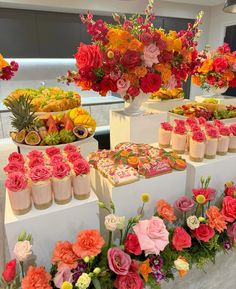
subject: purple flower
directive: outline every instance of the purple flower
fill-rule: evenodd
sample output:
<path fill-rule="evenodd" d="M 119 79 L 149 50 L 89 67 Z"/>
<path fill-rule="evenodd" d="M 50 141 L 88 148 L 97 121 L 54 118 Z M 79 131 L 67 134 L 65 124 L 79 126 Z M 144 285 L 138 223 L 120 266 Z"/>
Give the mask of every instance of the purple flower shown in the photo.
<path fill-rule="evenodd" d="M 73 282 L 75 282 L 76 283 L 79 278 L 82 274 L 87 268 L 87 264 L 82 260 L 81 259 L 78 263 L 77 267 L 72 271 L 73 273 Z"/>
<path fill-rule="evenodd" d="M 224 245 L 225 250 L 230 250 L 231 248 L 232 247 L 230 242 L 228 241 L 224 241 L 223 245 Z"/>
<path fill-rule="evenodd" d="M 153 275 L 156 281 L 156 283 L 160 283 L 165 277 L 165 275 L 160 271 L 156 271 L 158 272 L 154 272 Z"/>

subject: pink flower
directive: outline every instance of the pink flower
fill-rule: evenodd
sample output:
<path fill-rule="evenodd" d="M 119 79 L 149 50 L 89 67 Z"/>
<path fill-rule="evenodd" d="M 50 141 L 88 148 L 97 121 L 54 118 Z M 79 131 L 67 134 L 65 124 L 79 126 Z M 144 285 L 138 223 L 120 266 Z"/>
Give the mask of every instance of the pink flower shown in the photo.
<path fill-rule="evenodd" d="M 53 165 L 53 169 L 52 173 L 53 177 L 60 179 L 62 179 L 68 175 L 70 171 L 70 166 L 66 163 L 60 162 L 62 163 L 55 163 L 54 167 Z"/>
<path fill-rule="evenodd" d="M 57 288 L 61 288 L 61 287 L 63 283 L 63 282 L 67 281 L 68 282 L 72 282 L 72 276 L 71 269 L 69 267 L 65 266 L 60 266 L 57 270 L 57 272 L 55 276 L 53 282 L 54 280 L 54 283 Z"/>
<path fill-rule="evenodd" d="M 27 187 L 27 180 L 23 173 L 21 172 L 13 172 L 8 175 L 6 181 L 5 180 L 5 185 L 8 190 L 12 192 L 15 192 L 23 190 Z"/>
<path fill-rule="evenodd" d="M 9 163 L 4 167 L 4 169 L 5 173 L 9 174 L 10 173 L 16 172 L 20 172 L 24 173 L 25 172 L 25 168 L 23 163 L 18 162 L 14 161 L 13 161 Z"/>
<path fill-rule="evenodd" d="M 174 133 L 178 134 L 183 135 L 186 133 L 186 129 L 185 126 L 180 125 L 176 125 L 178 126 L 174 127 Z"/>
<path fill-rule="evenodd" d="M 214 123 L 216 127 L 220 128 L 220 127 L 224 126 L 224 123 L 220 120 L 218 119 L 214 119 Z"/>
<path fill-rule="evenodd" d="M 72 163 L 73 163 L 78 160 L 83 158 L 81 154 L 78 152 L 72 152 L 68 154 L 67 157 L 68 161 Z"/>
<path fill-rule="evenodd" d="M 209 127 L 211 128 L 207 128 L 206 131 L 207 135 L 212 138 L 218 138 L 219 137 L 219 133 L 218 129 L 214 127 Z"/>
<path fill-rule="evenodd" d="M 48 180 L 51 176 L 51 172 L 50 171 L 46 166 L 40 165 L 38 166 L 36 166 L 32 168 L 29 174 L 31 179 L 32 179 L 32 181 L 36 182 L 40 181 L 44 181 Z"/>
<path fill-rule="evenodd" d="M 216 195 L 216 191 L 212 188 L 200 188 L 198 189 L 194 189 L 192 190 L 194 198 L 196 199 L 198 195 L 203 195 L 205 198 L 205 203 L 209 201 L 213 201 L 214 200 Z"/>
<path fill-rule="evenodd" d="M 40 151 L 36 150 L 32 150 L 31 152 L 27 154 L 27 156 L 29 159 L 34 158 L 43 158 L 43 153 Z"/>
<path fill-rule="evenodd" d="M 177 85 L 177 81 L 175 76 L 173 75 L 172 74 L 169 80 L 168 80 L 165 86 L 166 89 L 170 89 L 170 90 L 174 89 Z"/>
<path fill-rule="evenodd" d="M 125 94 L 128 89 L 130 86 L 130 81 L 127 81 L 121 78 L 121 80 L 120 78 L 117 82 L 117 85 L 118 93 L 123 94 Z"/>
<path fill-rule="evenodd" d="M 204 142 L 206 138 L 205 134 L 203 133 L 205 132 L 199 131 L 194 131 L 192 135 L 192 139 L 197 142 Z"/>
<path fill-rule="evenodd" d="M 177 201 L 176 199 L 175 205 L 174 203 L 176 209 L 181 212 L 187 212 L 191 210 L 194 206 L 194 204 L 193 200 L 186 196 L 184 196 L 180 197 Z"/>
<path fill-rule="evenodd" d="M 140 41 L 146 46 L 150 45 L 152 43 L 153 39 L 152 35 L 151 34 L 147 32 L 143 32 L 140 36 Z"/>
<path fill-rule="evenodd" d="M 19 162 L 24 164 L 24 159 L 22 155 L 22 154 L 15 152 L 14 152 L 10 154 L 8 158 L 8 161 L 11 162 Z"/>
<path fill-rule="evenodd" d="M 223 136 L 229 136 L 231 132 L 230 127 L 226 126 L 221 126 L 219 129 L 220 134 Z"/>
<path fill-rule="evenodd" d="M 191 132 L 201 131 L 201 129 L 199 125 L 197 124 L 193 124 L 189 127 L 191 128 Z"/>
<path fill-rule="evenodd" d="M 114 283 L 114 287 L 120 289 L 142 289 L 144 288 L 144 284 L 140 276 L 137 272 L 133 271 L 130 271 L 127 275 L 123 276 L 122 275 L 118 275 Z"/>
<path fill-rule="evenodd" d="M 78 160 L 74 162 L 74 166 L 73 167 L 74 171 L 76 174 L 77 175 L 85 175 L 89 174 L 90 170 L 90 167 L 87 161 L 81 158 L 81 159 Z"/>
<path fill-rule="evenodd" d="M 32 157 L 29 162 L 29 168 L 32 168 L 36 166 L 43 165 L 45 164 L 44 159 L 40 157 L 34 157 L 34 158 Z"/>
<path fill-rule="evenodd" d="M 170 123 L 166 122 L 162 122 L 161 124 L 161 128 L 167 131 L 172 131 L 173 129 L 172 125 Z"/>
<path fill-rule="evenodd" d="M 145 64 L 149 67 L 152 67 L 153 64 L 155 64 L 159 63 L 158 57 L 160 53 L 160 49 L 154 44 L 149 44 L 149 45 L 144 47 L 144 60 Z"/>
<path fill-rule="evenodd" d="M 234 223 L 227 228 L 227 234 L 230 239 L 235 243 L 236 243 L 236 222 Z"/>
<path fill-rule="evenodd" d="M 141 221 L 133 227 L 134 231 L 136 234 L 138 238 L 141 249 L 144 250 L 146 255 L 151 254 L 159 254 L 161 250 L 162 252 L 166 246 L 169 242 L 169 232 L 168 232 L 164 223 L 162 219 L 158 217 L 153 217 L 149 220 L 143 220 Z"/>
<path fill-rule="evenodd" d="M 185 120 L 177 119 L 174 120 L 174 121 L 177 127 L 178 126 L 185 126 Z"/>
<path fill-rule="evenodd" d="M 206 119 L 203 117 L 199 117 L 198 119 L 199 125 L 203 125 L 206 124 Z"/>
<path fill-rule="evenodd" d="M 232 134 L 235 136 L 236 136 L 236 124 L 232 124 L 231 126 L 230 124 L 230 129 Z"/>
<path fill-rule="evenodd" d="M 53 147 L 48 148 L 46 149 L 46 153 L 50 158 L 54 155 L 56 154 L 60 154 L 60 149 L 53 146 Z"/>
<path fill-rule="evenodd" d="M 117 274 L 118 275 L 126 275 L 129 271 L 129 270 L 131 263 L 131 259 L 129 255 L 124 252 L 120 249 L 116 247 L 112 248 L 110 248 L 107 253 L 108 262 L 110 270 Z"/>
<path fill-rule="evenodd" d="M 67 144 L 64 148 L 64 151 L 68 154 L 73 152 L 77 152 L 77 147 L 76 146 L 71 144 Z"/>
<path fill-rule="evenodd" d="M 189 234 L 186 232 L 184 228 L 180 227 L 176 227 L 174 231 L 173 237 L 172 240 L 172 245 L 175 250 L 180 251 L 181 251 L 186 248 L 190 248 L 192 244 L 191 238 Z"/>
<path fill-rule="evenodd" d="M 50 163 L 53 167 L 54 164 L 63 162 L 64 160 L 63 156 L 60 154 L 56 154 L 52 156 L 50 160 Z"/>
<path fill-rule="evenodd" d="M 199 124 L 197 118 L 193 117 L 189 117 L 191 118 L 187 118 L 186 123 L 188 126 L 192 127 L 194 125 L 198 125 Z"/>

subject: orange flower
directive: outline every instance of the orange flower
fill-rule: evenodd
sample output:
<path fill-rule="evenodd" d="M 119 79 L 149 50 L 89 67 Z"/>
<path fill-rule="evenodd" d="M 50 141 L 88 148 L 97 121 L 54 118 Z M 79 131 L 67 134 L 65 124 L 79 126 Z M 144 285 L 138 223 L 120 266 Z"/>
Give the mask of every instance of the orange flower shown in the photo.
<path fill-rule="evenodd" d="M 133 44 L 131 45 L 132 41 L 135 39 L 129 32 L 114 28 L 113 28 L 108 31 L 107 35 L 109 42 L 108 46 L 112 49 L 117 49 L 121 51 L 123 53 L 128 49 L 130 44 L 131 46 L 135 44 Z"/>
<path fill-rule="evenodd" d="M 206 214 L 209 220 L 209 226 L 214 229 L 215 229 L 219 232 L 222 232 L 225 228 L 226 230 L 226 223 L 224 217 L 220 212 L 219 208 L 215 207 L 216 206 L 211 206 L 206 212 Z"/>
<path fill-rule="evenodd" d="M 137 74 L 131 73 L 127 73 L 123 75 L 123 76 L 125 80 L 129 80 L 131 85 L 134 86 L 138 87 L 137 86 L 139 85 L 139 78 L 135 75 Z"/>
<path fill-rule="evenodd" d="M 147 73 L 147 71 L 146 67 L 141 66 L 137 66 L 134 70 L 135 75 L 140 78 L 140 77 L 144 77 Z"/>
<path fill-rule="evenodd" d="M 189 270 L 189 264 L 185 258 L 181 256 L 179 256 L 177 260 L 174 261 L 174 264 L 176 268 L 177 269 L 180 276 L 181 277 L 182 277 L 186 276 Z"/>
<path fill-rule="evenodd" d="M 213 60 L 211 59 L 206 59 L 198 69 L 198 72 L 205 74 L 206 74 L 213 69 Z"/>
<path fill-rule="evenodd" d="M 157 213 L 162 217 L 170 222 L 174 222 L 172 221 L 176 220 L 176 216 L 174 214 L 174 209 L 169 203 L 164 200 L 159 200 L 156 205 L 157 209 Z"/>
<path fill-rule="evenodd" d="M 75 268 L 77 266 L 77 262 L 76 262 L 78 258 L 73 251 L 71 243 L 67 241 L 63 242 L 59 241 L 60 242 L 57 242 L 54 248 L 52 256 L 51 261 L 53 264 L 58 263 L 58 265 L 59 267 L 65 265 L 71 268 Z"/>
<path fill-rule="evenodd" d="M 73 250 L 78 257 L 83 258 L 87 256 L 90 257 L 94 257 L 98 255 L 101 251 L 101 249 L 105 243 L 104 239 L 101 236 L 98 230 L 83 230 L 78 234 L 76 242 L 73 245 Z"/>
<path fill-rule="evenodd" d="M 161 75 L 161 76 L 164 83 L 166 83 L 171 77 L 171 68 L 169 64 L 157 64 L 153 67 L 162 74 Z"/>
<path fill-rule="evenodd" d="M 148 276 L 152 271 L 152 270 L 149 264 L 149 259 L 145 260 L 147 261 L 142 262 L 140 266 L 139 265 L 139 270 L 142 276 L 147 283 L 148 280 Z"/>
<path fill-rule="evenodd" d="M 82 89 L 83 90 L 90 90 L 92 86 L 92 82 L 90 81 L 83 81 L 85 80 L 81 81 L 79 80 L 75 82 L 78 87 L 79 85 Z"/>
<path fill-rule="evenodd" d="M 2 55 L 1 53 L 0 56 L 0 69 L 1 69 L 9 65 L 7 61 L 6 62 Z"/>
<path fill-rule="evenodd" d="M 180 38 L 178 38 L 174 40 L 173 43 L 173 50 L 179 52 L 181 51 L 182 47 L 182 42 Z"/>
<path fill-rule="evenodd" d="M 201 86 L 201 82 L 200 77 L 199 77 L 195 75 L 193 75 L 192 78 L 192 82 L 198 86 Z"/>
<path fill-rule="evenodd" d="M 144 49 L 144 47 L 142 43 L 143 42 L 141 42 L 138 40 L 134 38 L 129 44 L 128 47 L 129 50 L 140 51 L 141 53 Z"/>
<path fill-rule="evenodd" d="M 125 157 L 129 155 L 130 154 L 129 151 L 126 150 L 122 150 L 120 154 L 121 157 Z"/>
<path fill-rule="evenodd" d="M 234 73 L 232 71 L 228 70 L 226 70 L 226 71 L 222 73 L 222 78 L 223 78 L 227 81 L 231 81 L 234 77 Z"/>
<path fill-rule="evenodd" d="M 51 278 L 51 275 L 47 272 L 45 271 L 44 267 L 34 267 L 30 266 L 25 277 L 22 279 L 22 283 L 21 285 L 22 289 L 37 289 L 41 288 L 46 289 L 52 289 L 52 288 L 49 283 Z"/>

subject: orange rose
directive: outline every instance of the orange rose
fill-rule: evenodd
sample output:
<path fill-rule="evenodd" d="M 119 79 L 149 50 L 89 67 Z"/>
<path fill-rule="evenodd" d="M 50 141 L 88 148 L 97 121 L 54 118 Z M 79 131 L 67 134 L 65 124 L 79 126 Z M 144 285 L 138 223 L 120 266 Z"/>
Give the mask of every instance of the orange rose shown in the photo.
<path fill-rule="evenodd" d="M 226 80 L 227 81 L 231 81 L 234 77 L 234 73 L 232 71 L 228 70 L 226 70 L 226 71 L 222 73 L 222 78 Z"/>
<path fill-rule="evenodd" d="M 45 271 L 44 267 L 34 267 L 30 266 L 25 277 L 22 279 L 22 283 L 21 285 L 22 289 L 36 289 L 40 288 L 47 289 L 52 289 L 52 288 L 49 283 L 51 279 L 51 275 L 47 272 Z"/>
<path fill-rule="evenodd" d="M 147 261 L 142 262 L 140 266 L 139 265 L 139 269 L 140 273 L 146 282 L 148 282 L 148 276 L 152 271 L 152 270 L 149 264 L 149 259 L 145 260 Z"/>
<path fill-rule="evenodd" d="M 181 39 L 178 38 L 174 40 L 173 43 L 173 49 L 178 52 L 180 52 L 182 48 L 182 43 Z"/>
<path fill-rule="evenodd" d="M 108 46 L 112 49 L 117 49 L 121 51 L 123 53 L 128 49 L 132 49 L 128 46 L 130 45 L 131 47 L 136 45 L 140 48 L 140 44 L 136 42 L 135 43 L 135 39 L 129 32 L 118 29 L 113 28 L 108 31 L 107 35 L 109 42 Z M 134 41 L 134 43 L 131 42 Z M 137 41 L 139 42 L 138 39 Z"/>
<path fill-rule="evenodd" d="M 123 75 L 123 76 L 125 80 L 129 80 L 131 85 L 137 87 L 139 84 L 139 78 L 133 73 L 127 73 Z"/>
<path fill-rule="evenodd" d="M 156 205 L 158 215 L 162 217 L 170 222 L 174 222 L 172 221 L 176 220 L 176 216 L 174 214 L 174 209 L 169 203 L 164 200 L 159 200 Z"/>
<path fill-rule="evenodd" d="M 198 72 L 205 74 L 206 74 L 210 71 L 213 70 L 213 60 L 211 59 L 206 59 L 198 69 Z"/>
<path fill-rule="evenodd" d="M 72 248 L 74 252 L 79 258 L 83 258 L 87 256 L 91 257 L 93 256 L 94 257 L 98 255 L 101 251 L 101 249 L 105 243 L 104 239 L 101 236 L 98 230 L 83 230 L 78 234 L 76 242 L 74 243 Z"/>
<path fill-rule="evenodd" d="M 67 241 L 63 242 L 59 241 L 60 242 L 57 242 L 54 248 L 52 256 L 51 261 L 53 264 L 58 263 L 58 265 L 59 267 L 65 265 L 71 268 L 75 268 L 77 266 L 77 262 L 78 256 L 76 256 L 72 249 L 72 245 L 71 243 Z"/>
<path fill-rule="evenodd" d="M 192 76 L 192 81 L 195 85 L 200 86 L 201 86 L 201 82 L 200 77 L 199 77 L 195 75 Z"/>
<path fill-rule="evenodd" d="M 142 52 L 144 49 L 144 47 L 142 43 L 138 40 L 134 38 L 129 44 L 128 49 Z"/>
<path fill-rule="evenodd" d="M 147 71 L 146 67 L 141 66 L 137 66 L 134 70 L 135 75 L 140 78 L 140 77 L 144 77 L 147 73 Z"/>
<path fill-rule="evenodd" d="M 215 207 L 216 206 L 211 206 L 206 212 L 206 214 L 209 220 L 209 226 L 214 229 L 215 229 L 219 232 L 222 232 L 225 228 L 226 230 L 226 223 L 224 217 L 220 212 L 219 208 Z"/>
<path fill-rule="evenodd" d="M 81 81 L 79 80 L 75 82 L 78 87 L 79 85 L 82 89 L 83 90 L 90 90 L 92 86 L 92 82 L 90 81 L 83 81 L 85 80 Z"/>

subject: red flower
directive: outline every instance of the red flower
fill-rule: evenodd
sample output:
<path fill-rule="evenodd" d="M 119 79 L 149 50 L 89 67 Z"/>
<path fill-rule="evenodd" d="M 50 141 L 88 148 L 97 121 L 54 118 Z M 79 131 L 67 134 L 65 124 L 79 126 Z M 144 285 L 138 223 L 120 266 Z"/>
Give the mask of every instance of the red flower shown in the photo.
<path fill-rule="evenodd" d="M 234 77 L 229 83 L 229 87 L 236 87 L 236 77 Z"/>
<path fill-rule="evenodd" d="M 144 93 L 156 92 L 157 91 L 160 89 L 162 80 L 161 81 L 161 76 L 158 74 L 148 72 L 142 79 L 141 77 L 141 88 Z"/>
<path fill-rule="evenodd" d="M 101 66 L 102 64 L 102 56 L 98 45 L 95 44 L 91 45 L 86 45 L 82 43 L 81 43 L 76 54 L 73 56 L 76 58 L 76 62 L 79 69 L 88 68 L 97 68 Z"/>
<path fill-rule="evenodd" d="M 2 277 L 4 281 L 8 283 L 9 282 L 13 281 L 15 277 L 16 273 L 16 259 L 14 259 L 5 264 L 5 269 L 2 274 Z"/>
<path fill-rule="evenodd" d="M 121 62 L 123 65 L 125 67 L 129 69 L 135 68 L 135 67 L 140 65 L 141 64 L 141 60 L 140 53 L 136 51 L 132 50 L 127 50 L 123 56 Z"/>
<path fill-rule="evenodd" d="M 225 53 L 230 53 L 230 48 L 228 44 L 229 43 L 224 43 L 224 44 L 220 46 L 217 48 L 217 52 L 224 54 Z"/>
<path fill-rule="evenodd" d="M 180 227 L 176 227 L 174 231 L 173 237 L 172 240 L 172 245 L 175 250 L 180 251 L 184 249 L 185 248 L 190 248 L 192 244 L 190 235 L 186 232 L 184 228 Z"/>
<path fill-rule="evenodd" d="M 216 76 L 210 74 L 210 76 L 209 74 L 206 78 L 206 82 L 211 85 L 214 85 L 215 84 L 217 79 L 216 80 Z"/>
<path fill-rule="evenodd" d="M 226 196 L 225 198 L 224 196 L 222 207 L 222 212 L 221 212 L 224 217 L 226 221 L 230 222 L 234 222 L 236 218 L 236 199 L 230 196 Z"/>
<path fill-rule="evenodd" d="M 224 70 L 228 67 L 228 64 L 225 58 L 221 57 L 216 57 L 214 60 L 213 64 L 215 71 L 220 72 Z"/>
<path fill-rule="evenodd" d="M 132 233 L 129 233 L 126 239 L 124 244 L 125 248 L 125 251 L 130 254 L 133 254 L 137 256 L 141 254 L 142 252 L 142 250 L 141 250 L 139 242 L 137 237 L 136 234 Z"/>
<path fill-rule="evenodd" d="M 117 88 L 116 81 L 112 80 L 107 74 L 100 83 L 100 91 L 104 92 L 105 93 L 109 91 L 116 92 L 117 90 Z"/>
<path fill-rule="evenodd" d="M 114 283 L 114 287 L 120 289 L 131 289 L 129 288 L 136 289 L 143 289 L 144 287 L 143 281 L 138 273 L 134 271 L 130 271 L 129 273 L 124 276 L 122 275 L 118 275 Z"/>
<path fill-rule="evenodd" d="M 200 224 L 200 226 L 196 229 L 191 231 L 194 237 L 199 240 L 201 241 L 208 242 L 215 234 L 214 230 L 208 225 L 206 224 Z"/>
<path fill-rule="evenodd" d="M 140 93 L 140 89 L 139 88 L 134 86 L 130 86 L 128 90 L 127 89 L 127 93 L 132 97 L 135 97 L 139 95 Z"/>
<path fill-rule="evenodd" d="M 193 189 L 192 191 L 195 199 L 198 197 L 196 196 L 203 195 L 205 198 L 205 202 L 203 203 L 208 203 L 206 202 L 214 200 L 216 193 L 214 189 L 210 188 L 201 188 L 199 189 Z"/>
<path fill-rule="evenodd" d="M 140 41 L 146 46 L 147 46 L 152 43 L 153 39 L 152 35 L 149 33 L 147 32 L 145 32 L 141 34 L 140 37 Z"/>

